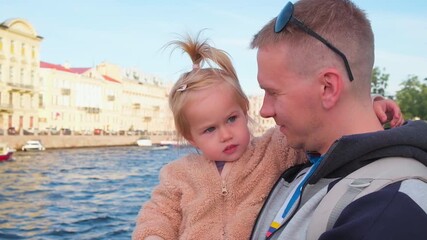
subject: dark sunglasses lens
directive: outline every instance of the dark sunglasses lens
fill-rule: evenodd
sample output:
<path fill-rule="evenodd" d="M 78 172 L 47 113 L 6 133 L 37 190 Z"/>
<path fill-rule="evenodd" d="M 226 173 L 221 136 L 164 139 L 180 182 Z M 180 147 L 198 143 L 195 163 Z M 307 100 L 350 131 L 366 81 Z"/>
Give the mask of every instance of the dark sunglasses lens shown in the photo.
<path fill-rule="evenodd" d="M 294 8 L 293 4 L 290 2 L 288 2 L 279 14 L 276 19 L 275 26 L 275 32 L 278 33 L 282 31 L 285 28 L 292 16 Z"/>

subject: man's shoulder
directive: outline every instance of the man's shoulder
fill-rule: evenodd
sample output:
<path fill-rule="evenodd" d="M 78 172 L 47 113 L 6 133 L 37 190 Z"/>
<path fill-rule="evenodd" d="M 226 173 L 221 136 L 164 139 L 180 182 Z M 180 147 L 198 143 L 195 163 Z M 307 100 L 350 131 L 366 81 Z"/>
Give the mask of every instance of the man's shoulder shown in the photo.
<path fill-rule="evenodd" d="M 344 210 L 335 223 L 332 229 L 328 230 L 326 234 L 332 236 L 339 229 L 348 229 L 348 236 L 354 236 L 359 235 L 364 237 L 364 239 L 425 239 L 427 231 L 424 227 L 427 223 L 427 182 L 416 178 L 397 181 L 390 184 L 376 191 L 355 200 Z M 350 233 L 356 229 L 358 232 Z M 354 222 L 359 223 L 354 226 Z"/>
<path fill-rule="evenodd" d="M 394 157 L 380 159 L 357 170 L 342 179 L 333 185 L 318 206 L 314 212 L 309 230 L 309 235 L 318 237 L 321 233 L 332 229 L 337 225 L 347 224 L 341 219 L 353 219 L 358 218 L 358 214 L 363 213 L 360 217 L 372 216 L 368 219 L 378 219 L 382 218 L 381 214 L 386 211 L 399 212 L 395 207 L 412 205 L 415 213 L 417 211 L 415 205 L 419 205 L 423 209 L 427 209 L 427 193 L 418 193 L 419 189 L 426 189 L 422 191 L 427 192 L 427 167 L 422 163 L 412 158 Z M 422 218 L 427 217 L 423 215 Z"/>
<path fill-rule="evenodd" d="M 417 160 L 412 158 L 396 157 L 387 157 L 375 161 L 355 171 L 342 179 L 332 187 L 328 193 L 328 197 L 336 200 L 328 202 L 330 205 L 334 203 L 342 205 L 341 208 L 353 201 L 375 192 L 390 189 L 392 186 L 399 187 L 396 191 L 400 190 L 400 186 L 404 189 L 412 189 L 412 185 L 416 183 L 427 186 L 427 166 Z M 390 186 L 389 189 L 385 187 Z"/>

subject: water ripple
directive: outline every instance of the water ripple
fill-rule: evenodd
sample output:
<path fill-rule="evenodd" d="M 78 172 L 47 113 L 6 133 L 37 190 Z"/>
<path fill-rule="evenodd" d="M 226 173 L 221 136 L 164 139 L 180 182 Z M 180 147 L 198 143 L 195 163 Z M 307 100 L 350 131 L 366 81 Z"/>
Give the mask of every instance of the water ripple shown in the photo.
<path fill-rule="evenodd" d="M 158 172 L 163 165 L 187 153 L 191 149 L 173 149 L 158 151 L 149 151 L 136 147 L 114 147 L 110 148 L 96 148 L 53 150 L 41 152 L 16 152 L 12 161 L 0 163 L 0 239 L 130 239 L 136 217 L 141 206 L 150 196 L 151 190 L 158 182 Z"/>

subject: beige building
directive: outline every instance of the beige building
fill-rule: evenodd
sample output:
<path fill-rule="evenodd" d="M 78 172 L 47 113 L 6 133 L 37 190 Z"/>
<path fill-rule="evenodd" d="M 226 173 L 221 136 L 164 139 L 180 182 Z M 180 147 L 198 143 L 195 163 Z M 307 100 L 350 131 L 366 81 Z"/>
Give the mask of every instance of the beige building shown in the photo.
<path fill-rule="evenodd" d="M 160 78 L 142 72 L 136 69 L 128 69 L 112 64 L 104 62 L 92 67 L 72 67 L 67 64 L 62 65 L 40 61 L 39 56 L 40 43 L 43 38 L 37 35 L 35 29 L 26 21 L 22 19 L 10 19 L 0 24 L 0 129 L 4 133 L 7 129 L 14 128 L 20 134 L 35 132 L 53 134 L 60 133 L 60 129 L 68 129 L 76 134 L 113 133 L 131 134 L 148 132 L 152 134 L 164 134 L 173 135 L 174 129 L 173 118 L 169 109 L 167 99 L 170 86 L 166 86 Z M 262 96 L 254 96 L 250 98 L 250 115 L 256 122 L 253 127 L 254 134 L 258 135 L 274 125 L 274 121 L 261 118 L 258 114 L 262 104 Z"/>
<path fill-rule="evenodd" d="M 249 96 L 249 104 L 250 102 L 249 111 L 249 116 L 253 119 L 254 123 L 251 130 L 255 136 L 258 136 L 262 134 L 268 129 L 276 125 L 274 121 L 274 119 L 270 118 L 266 119 L 261 117 L 259 114 L 259 112 L 262 106 L 263 100 L 263 96 Z"/>
<path fill-rule="evenodd" d="M 126 115 L 127 122 L 125 122 L 125 126 L 128 126 L 134 129 L 146 129 L 152 132 L 169 132 L 173 131 L 174 127 L 171 113 L 168 106 L 168 95 L 170 87 L 165 85 L 162 80 L 157 77 L 148 75 L 134 69 L 125 69 L 123 79 L 123 104 L 124 108 L 122 114 Z"/>
<path fill-rule="evenodd" d="M 116 65 L 106 63 L 102 63 L 92 68 L 75 68 L 43 62 L 40 62 L 40 79 L 43 95 L 40 106 L 40 129 L 67 129 L 84 134 L 91 134 L 96 128 L 108 132 L 127 132 L 131 133 L 137 131 L 141 132 L 146 131 L 159 133 L 171 129 L 170 115 L 167 106 L 167 95 L 168 89 L 159 78 L 146 75 L 134 70 L 124 69 Z"/>
<path fill-rule="evenodd" d="M 47 130 L 52 133 L 62 129 L 69 129 L 73 131 L 92 134 L 95 128 L 110 132 L 126 131 L 131 132 L 137 130 L 155 132 L 169 131 L 174 128 L 167 105 L 167 95 L 168 89 L 159 78 L 145 74 L 133 69 L 124 69 L 113 64 L 101 63 L 92 68 L 72 68 L 68 66 L 44 62 L 40 62 L 39 57 L 40 42 L 43 38 L 38 35 L 30 23 L 22 19 L 10 19 L 0 24 L 0 128 L 4 133 L 6 129 L 14 128 L 18 133 Z"/>
<path fill-rule="evenodd" d="M 38 115 L 39 95 L 40 91 L 38 87 L 39 75 L 39 51 L 40 43 L 43 38 L 37 35 L 35 30 L 30 23 L 22 19 L 9 19 L 0 24 L 0 129 L 6 129 L 14 127 L 18 132 L 24 128 L 32 128 L 38 125 Z"/>

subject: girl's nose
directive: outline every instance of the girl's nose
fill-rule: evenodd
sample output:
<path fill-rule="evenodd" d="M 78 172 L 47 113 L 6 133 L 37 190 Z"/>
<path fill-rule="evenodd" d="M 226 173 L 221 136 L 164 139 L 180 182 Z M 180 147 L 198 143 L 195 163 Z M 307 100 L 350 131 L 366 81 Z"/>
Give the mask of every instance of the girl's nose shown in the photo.
<path fill-rule="evenodd" d="M 220 138 L 221 142 L 225 142 L 231 139 L 232 137 L 231 131 L 225 127 L 223 127 L 222 129 L 221 127 L 220 134 Z"/>

